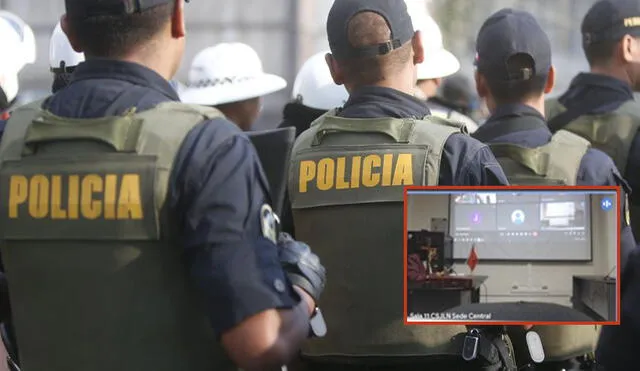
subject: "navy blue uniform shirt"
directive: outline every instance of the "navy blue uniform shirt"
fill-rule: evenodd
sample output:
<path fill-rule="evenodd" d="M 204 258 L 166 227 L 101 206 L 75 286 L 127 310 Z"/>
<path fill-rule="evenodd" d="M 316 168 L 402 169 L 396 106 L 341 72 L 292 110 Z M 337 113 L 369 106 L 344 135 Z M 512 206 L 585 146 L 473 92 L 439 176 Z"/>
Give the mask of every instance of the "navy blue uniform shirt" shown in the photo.
<path fill-rule="evenodd" d="M 507 143 L 532 148 L 543 146 L 550 142 L 552 135 L 543 117 L 537 110 L 525 105 L 506 105 L 498 108 L 490 118 L 472 136 L 486 143 Z M 621 176 L 612 159 L 599 150 L 591 149 L 585 155 L 582 160 L 576 181 L 578 185 L 613 186 L 621 186 L 628 191 L 628 186 Z M 615 345 L 611 348 L 612 341 L 625 336 L 629 331 L 634 332 L 628 326 L 612 327 L 605 326 L 602 331 L 598 352 L 603 355 L 603 345 L 605 353 L 615 349 L 616 354 L 612 359 L 620 356 L 619 350 L 624 348 L 625 344 Z M 635 239 L 630 227 L 626 224 L 623 214 L 621 218 L 622 226 L 620 245 L 622 260 L 633 261 L 637 252 Z M 629 300 L 627 295 L 622 298 L 622 318 L 629 317 L 631 312 L 628 307 L 640 298 L 636 296 Z M 631 276 L 635 273 L 630 269 L 625 275 L 623 282 L 631 284 L 629 291 L 634 290 L 636 284 L 640 284 L 638 279 Z M 516 127 L 517 120 L 527 118 L 528 125 L 521 127 Z M 625 366 L 631 363 L 620 363 Z M 626 322 L 631 322 L 627 318 Z"/>
<path fill-rule="evenodd" d="M 445 143 L 443 156 L 440 167 L 439 185 L 475 186 L 480 185 L 507 185 L 508 181 L 502 169 L 489 148 L 485 145 L 464 134 L 454 134 Z M 414 97 L 393 89 L 378 87 L 364 87 L 351 94 L 350 98 L 338 115 L 347 118 L 378 118 L 383 117 L 421 119 L 431 114 L 426 103 Z"/>
<path fill-rule="evenodd" d="M 184 250 L 188 270 L 196 285 L 201 289 L 212 325 L 218 335 L 234 327 L 247 318 L 269 309 L 285 309 L 294 307 L 299 299 L 291 288 L 282 292 L 282 282 L 288 282 L 280 264 L 276 245 L 261 235 L 260 209 L 269 199 L 267 182 L 254 148 L 248 137 L 235 125 L 224 119 L 216 119 L 198 125 L 188 134 L 177 154 L 170 179 L 166 201 L 178 231 L 178 242 Z M 119 61 L 89 60 L 76 68 L 70 85 L 46 101 L 44 106 L 57 116 L 73 118 L 95 118 L 122 114 L 134 106 L 139 111 L 147 110 L 162 102 L 179 100 L 176 92 L 166 80 L 154 72 L 140 65 Z"/>
<path fill-rule="evenodd" d="M 574 110 L 576 106 L 583 107 L 592 107 L 585 114 L 602 114 L 613 112 L 625 103 L 635 99 L 632 89 L 627 83 L 609 76 L 587 73 L 581 73 L 572 82 L 568 90 L 559 98 L 559 102 L 569 110 Z M 640 134 L 637 134 L 633 141 L 628 158 L 627 169 L 619 169 L 633 191 L 630 195 L 630 201 L 635 204 L 640 203 Z"/>
<path fill-rule="evenodd" d="M 517 145 L 528 148 L 534 148 L 543 146 L 551 142 L 552 134 L 548 127 L 542 114 L 533 108 L 525 105 L 513 104 L 498 107 L 492 115 L 472 136 L 482 142 L 487 144 L 504 143 Z M 576 181 L 578 185 L 609 186 L 616 186 L 621 185 L 622 179 L 611 158 L 601 151 L 594 149 L 589 149 L 581 161 Z M 528 125 L 524 127 L 516 126 L 520 118 L 527 118 Z"/>

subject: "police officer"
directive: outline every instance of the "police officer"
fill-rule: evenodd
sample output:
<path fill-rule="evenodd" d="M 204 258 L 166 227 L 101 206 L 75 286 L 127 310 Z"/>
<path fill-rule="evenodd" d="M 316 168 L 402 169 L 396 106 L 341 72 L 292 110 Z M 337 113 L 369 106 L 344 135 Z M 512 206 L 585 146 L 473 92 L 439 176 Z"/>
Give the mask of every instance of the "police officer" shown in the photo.
<path fill-rule="evenodd" d="M 84 54 L 74 51 L 60 25 L 59 21 L 50 38 L 49 51 L 50 69 L 54 76 L 54 80 L 52 86 L 52 92 L 55 93 L 68 85 L 72 74 L 76 67 L 85 60 Z"/>
<path fill-rule="evenodd" d="M 477 38 L 476 83 L 478 94 L 486 100 L 492 115 L 472 136 L 490 145 L 508 177 L 511 184 L 524 185 L 565 185 L 626 186 L 610 157 L 592 148 L 587 140 L 566 131 L 559 131 L 553 136 L 548 128 L 544 116 L 544 94 L 553 90 L 555 74 L 552 64 L 550 40 L 531 14 L 510 9 L 503 9 L 488 18 L 480 30 Z M 597 338 L 597 332 L 593 326 L 546 326 L 535 328 L 544 341 L 562 345 L 556 348 L 545 347 L 546 356 L 550 359 L 568 360 L 592 352 Z M 622 243 L 627 245 L 623 250 L 634 249 L 635 242 L 630 228 L 625 224 Z M 524 339 L 513 336 L 515 344 Z M 525 346 L 524 350 L 515 354 L 527 354 Z"/>
<path fill-rule="evenodd" d="M 180 0 L 141 2 L 114 0 L 68 0 L 61 25 L 75 51 L 84 52 L 88 60 L 77 67 L 69 85 L 50 98 L 17 109 L 8 122 L 0 150 L 0 200 L 2 256 L 6 269 L 22 367 L 28 370 L 194 370 L 271 369 L 290 361 L 310 332 L 310 318 L 319 319 L 315 304 L 324 285 L 324 269 L 308 246 L 278 234 L 265 179 L 256 154 L 248 138 L 216 110 L 178 103 L 178 96 L 167 80 L 176 73 L 184 50 L 184 2 Z M 322 328 L 313 326 L 311 333 L 321 334 Z"/>
<path fill-rule="evenodd" d="M 241 43 L 222 43 L 202 51 L 194 58 L 189 75 L 189 87 L 180 91 L 180 96 L 183 102 L 215 107 L 224 113 L 229 120 L 235 123 L 244 131 L 250 131 L 262 110 L 262 97 L 277 92 L 286 88 L 287 82 L 282 77 L 264 72 L 262 62 L 256 51 L 248 45 Z"/>
<path fill-rule="evenodd" d="M 410 363 L 399 367 L 417 369 L 427 365 L 451 370 L 462 361 L 460 350 L 451 344 L 451 337 L 467 330 L 463 326 L 409 327 L 403 325 L 402 300 L 403 254 L 402 250 L 403 222 L 402 213 L 403 187 L 409 185 L 506 185 L 507 179 L 488 148 L 464 134 L 464 127 L 429 115 L 427 105 L 413 96 L 416 65 L 425 60 L 420 33 L 415 31 L 403 0 L 336 0 L 330 10 L 327 25 L 331 53 L 326 58 L 335 82 L 345 86 L 351 96 L 343 108 L 331 111 L 320 119 L 298 138 L 293 150 L 289 189 L 297 237 L 304 236 L 316 242 L 326 266 L 335 278 L 323 299 L 327 321 L 332 327 L 325 339 L 308 342 L 302 352 L 310 368 L 341 367 L 346 363 L 361 367 L 372 365 L 389 366 L 398 362 Z M 451 356 L 440 366 L 432 359 L 434 355 Z"/>
<path fill-rule="evenodd" d="M 424 50 L 425 60 L 417 66 L 417 82 L 415 94 L 418 98 L 425 100 L 432 114 L 446 119 L 450 119 L 464 124 L 470 132 L 475 131 L 478 127 L 477 123 L 467 116 L 445 104 L 438 99 L 438 92 L 443 83 L 443 79 L 453 75 L 460 70 L 460 62 L 452 53 L 444 48 L 442 33 L 440 28 L 433 18 L 427 15 L 424 7 L 410 7 L 410 12 L 415 28 L 421 32 Z"/>
<path fill-rule="evenodd" d="M 298 73 L 294 82 L 292 93 L 292 101 L 286 105 L 283 111 L 283 121 L 279 126 L 280 128 L 289 127 L 296 127 L 296 137 L 308 129 L 312 122 L 330 110 L 337 107 L 342 107 L 346 102 L 348 98 L 348 93 L 344 87 L 340 85 L 336 85 L 333 80 L 326 62 L 325 57 L 328 52 L 324 51 L 316 54 L 306 61 Z"/>
<path fill-rule="evenodd" d="M 554 132 L 563 129 L 573 132 L 589 140 L 592 144 L 612 157 L 618 168 L 634 191 L 630 196 L 631 208 L 631 222 L 636 236 L 640 233 L 640 215 L 634 217 L 640 210 L 640 140 L 638 136 L 640 125 L 640 105 L 634 100 L 634 91 L 640 91 L 640 2 L 633 0 L 604 0 L 596 3 L 587 13 L 582 24 L 583 47 L 591 69 L 590 73 L 582 73 L 575 77 L 568 90 L 559 99 L 548 101 L 546 110 L 550 128 Z"/>

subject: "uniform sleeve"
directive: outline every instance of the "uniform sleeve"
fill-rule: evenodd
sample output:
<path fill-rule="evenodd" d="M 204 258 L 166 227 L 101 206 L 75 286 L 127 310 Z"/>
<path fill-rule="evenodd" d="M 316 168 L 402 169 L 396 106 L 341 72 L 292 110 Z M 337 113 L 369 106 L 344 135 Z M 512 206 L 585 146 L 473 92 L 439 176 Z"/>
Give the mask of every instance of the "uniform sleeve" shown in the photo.
<path fill-rule="evenodd" d="M 630 186 L 636 193 L 640 193 L 640 134 L 637 134 L 632 144 L 628 158 L 627 168 L 623 170 L 625 170 L 624 175 Z M 640 194 L 632 194 L 631 198 L 634 204 L 640 204 Z"/>
<path fill-rule="evenodd" d="M 501 186 L 509 184 L 505 174 L 492 152 L 488 147 L 475 139 L 465 135 L 452 135 L 445 144 L 440 173 L 440 185 L 467 186 Z"/>
<path fill-rule="evenodd" d="M 612 159 L 607 155 L 605 153 L 595 149 L 590 149 L 583 158 L 578 173 L 576 184 L 584 186 L 619 186 L 627 187 L 626 182 L 622 178 Z"/>
<path fill-rule="evenodd" d="M 296 297 L 281 268 L 276 245 L 261 234 L 261 209 L 266 201 L 266 182 L 256 153 L 248 138 L 233 125 L 222 119 L 199 125 L 187 136 L 177 157 L 171 179 L 171 207 L 178 229 L 179 242 L 185 250 L 186 264 L 195 285 L 200 289 L 214 329 L 219 334 L 226 332 L 249 317 L 270 309 L 287 309 L 297 305 Z"/>

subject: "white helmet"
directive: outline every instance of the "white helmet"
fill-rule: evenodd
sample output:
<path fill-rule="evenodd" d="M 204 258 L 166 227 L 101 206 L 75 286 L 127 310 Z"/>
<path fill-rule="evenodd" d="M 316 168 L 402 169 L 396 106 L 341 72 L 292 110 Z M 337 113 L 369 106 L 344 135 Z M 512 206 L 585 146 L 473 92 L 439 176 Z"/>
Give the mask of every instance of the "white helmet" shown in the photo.
<path fill-rule="evenodd" d="M 62 67 L 63 63 L 65 68 L 74 67 L 81 63 L 85 60 L 84 54 L 76 52 L 72 47 L 66 35 L 63 31 L 59 22 L 58 22 L 50 38 L 49 51 L 49 60 L 51 69 L 57 69 Z"/>
<path fill-rule="evenodd" d="M 1 39 L 4 52 L 0 57 L 0 86 L 6 97 L 9 102 L 13 101 L 17 96 L 19 88 L 18 74 L 27 63 L 27 59 L 25 56 L 25 51 L 22 38 L 14 23 L 1 16 L 0 17 L 0 41 Z"/>
<path fill-rule="evenodd" d="M 21 18 L 11 12 L 0 10 L 0 18 L 5 20 L 15 31 L 20 39 L 22 60 L 23 64 L 21 68 L 28 64 L 32 64 L 36 62 L 36 47 L 37 47 L 34 34 L 32 28 Z"/>
<path fill-rule="evenodd" d="M 345 104 L 349 97 L 348 93 L 344 86 L 336 85 L 333 80 L 328 66 L 325 60 L 325 55 L 329 52 L 321 52 L 308 59 L 299 72 L 294 83 L 292 92 L 293 98 L 303 105 L 314 109 L 325 110 L 341 107 Z"/>
<path fill-rule="evenodd" d="M 424 0 L 405 0 L 414 26 L 414 29 L 421 32 L 425 57 L 425 61 L 417 66 L 417 80 L 423 80 L 434 79 L 447 77 L 458 72 L 461 66 L 459 60 L 450 52 L 444 48 L 443 41 L 443 36 L 440 28 L 433 18 L 428 14 L 427 5 Z"/>

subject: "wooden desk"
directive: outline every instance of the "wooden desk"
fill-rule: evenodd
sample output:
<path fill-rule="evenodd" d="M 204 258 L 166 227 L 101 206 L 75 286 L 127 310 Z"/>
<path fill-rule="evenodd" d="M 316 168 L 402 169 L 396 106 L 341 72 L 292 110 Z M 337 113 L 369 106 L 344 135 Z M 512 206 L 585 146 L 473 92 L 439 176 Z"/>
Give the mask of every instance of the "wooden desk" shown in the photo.
<path fill-rule="evenodd" d="M 597 321 L 616 321 L 617 311 L 617 293 L 616 280 L 603 277 L 604 276 L 573 276 L 573 294 L 571 299 L 574 309 L 578 310 L 590 316 Z"/>
<path fill-rule="evenodd" d="M 427 280 L 424 282 L 415 282 L 409 281 L 407 285 L 408 289 L 407 302 L 408 314 L 414 313 L 423 314 L 442 312 L 461 305 L 480 302 L 480 289 L 482 285 L 488 278 L 488 276 L 452 276 Z M 446 287 L 455 285 L 448 285 L 447 280 L 461 280 L 464 279 L 468 280 L 470 285 L 466 287 Z"/>

